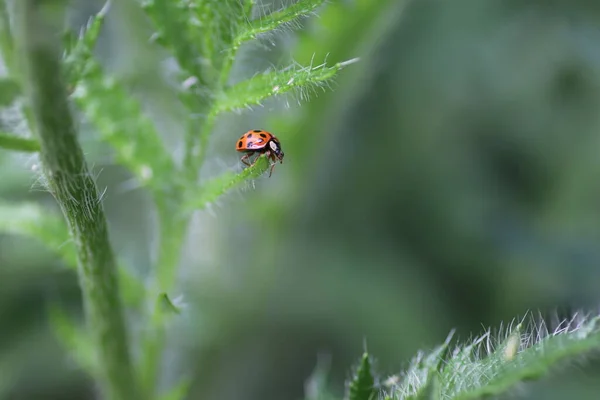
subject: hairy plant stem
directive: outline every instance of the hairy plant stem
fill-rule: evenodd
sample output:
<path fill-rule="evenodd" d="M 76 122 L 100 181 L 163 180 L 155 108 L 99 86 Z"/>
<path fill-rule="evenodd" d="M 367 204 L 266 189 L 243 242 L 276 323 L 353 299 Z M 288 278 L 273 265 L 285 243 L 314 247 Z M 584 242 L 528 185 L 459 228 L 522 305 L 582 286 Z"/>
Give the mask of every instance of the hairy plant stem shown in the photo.
<path fill-rule="evenodd" d="M 95 183 L 87 167 L 70 112 L 60 63 L 59 32 L 54 26 L 60 26 L 56 20 L 50 20 L 49 15 L 55 15 L 57 4 L 51 1 L 19 0 L 16 18 L 18 25 L 15 35 L 23 62 L 25 83 L 40 144 L 43 170 L 49 189 L 56 199 L 67 221 L 77 249 L 80 282 L 82 289 L 87 322 L 97 352 L 100 372 L 99 383 L 105 398 L 119 400 L 135 400 L 140 399 L 129 351 L 122 304 L 118 285 L 116 261 L 109 240 L 106 220 Z"/>

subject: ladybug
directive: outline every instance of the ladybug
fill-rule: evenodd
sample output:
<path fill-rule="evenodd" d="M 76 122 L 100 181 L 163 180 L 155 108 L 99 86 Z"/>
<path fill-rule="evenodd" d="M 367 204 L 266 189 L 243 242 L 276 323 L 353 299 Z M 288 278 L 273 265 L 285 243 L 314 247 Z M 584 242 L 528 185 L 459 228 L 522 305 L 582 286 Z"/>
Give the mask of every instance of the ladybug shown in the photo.
<path fill-rule="evenodd" d="M 236 150 L 245 154 L 241 159 L 242 162 L 248 166 L 253 166 L 262 154 L 266 154 L 267 158 L 273 161 L 270 171 L 269 176 L 270 177 L 278 159 L 282 164 L 284 155 L 279 140 L 272 134 L 263 130 L 251 130 L 242 135 L 237 142 Z M 255 154 L 259 154 L 251 164 L 245 161 Z"/>

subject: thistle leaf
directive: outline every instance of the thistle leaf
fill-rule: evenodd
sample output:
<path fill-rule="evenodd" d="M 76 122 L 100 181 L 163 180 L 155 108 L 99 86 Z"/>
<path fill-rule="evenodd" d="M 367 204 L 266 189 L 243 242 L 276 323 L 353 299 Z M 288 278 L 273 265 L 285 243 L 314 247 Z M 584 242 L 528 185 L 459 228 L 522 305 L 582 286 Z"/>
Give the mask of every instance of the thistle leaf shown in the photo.
<path fill-rule="evenodd" d="M 196 188 L 189 192 L 186 207 L 189 211 L 203 209 L 209 204 L 216 200 L 228 191 L 242 184 L 247 180 L 256 178 L 264 173 L 269 167 L 269 163 L 266 157 L 263 155 L 260 156 L 255 164 L 246 168 L 241 173 L 227 172 L 204 183 L 200 188 Z"/>
<path fill-rule="evenodd" d="M 374 377 L 371 370 L 371 363 L 369 354 L 365 352 L 362 357 L 358 368 L 349 384 L 349 400 L 373 400 L 376 394 L 376 390 L 374 386 Z"/>
<path fill-rule="evenodd" d="M 405 399 L 446 398 L 456 400 L 472 400 L 504 394 L 521 382 L 540 378 L 548 374 L 551 368 L 562 362 L 577 358 L 591 351 L 600 349 L 600 317 L 582 317 L 577 315 L 571 320 L 565 321 L 553 332 L 548 332 L 544 322 L 532 322 L 534 328 L 531 332 L 523 333 L 522 322 L 505 333 L 505 337 L 496 347 L 489 331 L 471 342 L 458 346 L 455 351 L 441 362 L 436 369 L 429 369 L 427 378 L 424 380 L 420 360 L 438 358 L 432 354 L 440 353 L 438 349 L 426 356 L 419 357 L 411 362 L 411 366 L 404 374 L 405 380 L 393 388 L 393 399 Z M 422 397 L 427 393 L 437 397 Z M 436 377 L 437 382 L 432 383 L 431 377 Z M 433 390 L 436 384 L 438 389 Z"/>
<path fill-rule="evenodd" d="M 219 113 L 241 109 L 261 104 L 261 102 L 270 97 L 283 94 L 293 90 L 298 90 L 301 98 L 306 98 L 313 91 L 319 88 L 323 89 L 334 76 L 344 67 L 359 60 L 353 59 L 348 61 L 335 64 L 329 67 L 324 64 L 316 66 L 298 67 L 294 66 L 285 70 L 261 74 L 230 87 L 218 97 L 216 105 L 212 112 L 215 115 Z"/>
<path fill-rule="evenodd" d="M 111 0 L 108 0 L 100 11 L 94 16 L 89 19 L 87 24 L 80 31 L 78 35 L 70 31 L 64 32 L 63 37 L 64 52 L 63 57 L 64 70 L 69 81 L 73 87 L 85 74 L 87 63 L 93 57 L 93 53 L 100 33 L 105 21 L 105 17 L 110 8 Z"/>
<path fill-rule="evenodd" d="M 159 296 L 158 302 L 158 306 L 162 311 L 163 313 L 170 314 L 174 314 L 178 315 L 181 314 L 181 310 L 179 306 L 175 305 L 175 304 L 168 295 L 167 293 L 161 293 Z"/>
<path fill-rule="evenodd" d="M 31 237 L 36 239 L 45 245 L 47 249 L 59 255 L 68 267 L 77 268 L 77 256 L 66 223 L 59 214 L 55 214 L 43 209 L 40 205 L 33 203 L 21 203 L 16 205 L 0 203 L 0 232 Z M 119 267 L 119 280 L 122 290 L 124 303 L 129 306 L 136 306 L 141 304 L 145 292 L 145 288 L 142 281 L 135 277 L 123 267 Z"/>
<path fill-rule="evenodd" d="M 166 393 L 160 396 L 159 395 L 159 400 L 180 400 L 185 399 L 188 392 L 193 382 L 191 378 L 187 377 L 184 377 L 172 388 Z"/>
<path fill-rule="evenodd" d="M 13 234 L 24 235 L 38 239 L 49 249 L 56 252 L 61 256 L 68 266 L 73 267 L 77 266 L 77 259 L 74 247 L 64 220 L 57 214 L 50 213 L 34 203 L 21 203 L 17 205 L 0 203 L 0 232 Z"/>
<path fill-rule="evenodd" d="M 24 152 L 38 152 L 40 148 L 39 144 L 36 140 L 22 137 L 11 134 L 0 132 L 0 148 L 3 148 L 9 150 Z"/>
<path fill-rule="evenodd" d="M 294 20 L 302 16 L 308 15 L 316 10 L 320 6 L 325 3 L 325 0 L 301 0 L 281 10 L 273 12 L 261 18 L 253 20 L 246 28 L 242 30 L 236 39 L 236 44 L 239 45 L 246 41 L 256 38 L 259 34 L 275 30 L 281 26 Z"/>
<path fill-rule="evenodd" d="M 425 384 L 412 399 L 417 400 L 441 400 L 441 395 L 439 377 L 438 373 L 435 369 L 431 369 L 428 374 L 427 379 Z"/>
<path fill-rule="evenodd" d="M 82 368 L 93 376 L 99 376 L 99 370 L 97 358 L 94 348 L 90 342 L 85 330 L 80 328 L 76 324 L 61 308 L 56 305 L 51 305 L 48 310 L 48 313 L 50 325 L 55 335 L 59 340 L 63 346 Z"/>
<path fill-rule="evenodd" d="M 21 89 L 19 83 L 13 79 L 7 78 L 0 78 L 0 106 L 2 107 L 7 106 L 13 103 L 17 97 L 21 94 Z"/>
<path fill-rule="evenodd" d="M 190 74 L 200 79 L 202 78 L 197 61 L 199 60 L 198 44 L 194 45 L 194 38 L 189 37 L 192 32 L 202 30 L 202 25 L 193 15 L 193 11 L 199 7 L 198 5 L 193 2 L 186 3 L 169 0 L 151 0 L 143 3 L 143 8 L 154 23 L 154 26 L 157 30 L 154 37 L 161 45 L 172 51 L 179 65 Z"/>
<path fill-rule="evenodd" d="M 72 96 L 79 107 L 96 127 L 101 137 L 115 149 L 118 161 L 131 170 L 138 178 L 141 184 L 158 191 L 168 190 L 172 186 L 175 173 L 175 166 L 151 120 L 144 115 L 140 103 L 126 91 L 124 87 L 115 79 L 105 76 L 98 63 L 92 60 L 87 61 L 88 71 Z"/>

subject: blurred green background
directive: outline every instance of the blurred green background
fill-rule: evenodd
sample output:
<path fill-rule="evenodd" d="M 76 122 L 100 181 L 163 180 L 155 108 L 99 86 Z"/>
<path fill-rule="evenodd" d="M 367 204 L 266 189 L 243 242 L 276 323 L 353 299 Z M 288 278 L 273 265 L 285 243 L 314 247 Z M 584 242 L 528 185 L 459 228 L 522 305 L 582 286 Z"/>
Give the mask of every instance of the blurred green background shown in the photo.
<path fill-rule="evenodd" d="M 360 57 L 360 62 L 345 69 L 330 87 L 271 100 L 258 109 L 221 118 L 211 143 L 212 158 L 203 173 L 210 176 L 226 169 L 241 169 L 232 143 L 246 130 L 260 128 L 277 134 L 287 157 L 270 179 L 265 176 L 226 196 L 196 217 L 183 253 L 180 293 L 188 307 L 172 328 L 160 384 L 167 388 L 188 372 L 195 376 L 190 399 L 302 399 L 305 382 L 321 357 L 330 357 L 331 391 L 341 394 L 350 369 L 366 344 L 382 377 L 400 371 L 417 351 L 438 345 L 454 327 L 460 340 L 531 311 L 598 310 L 600 274 L 600 6 L 595 1 L 419 0 L 334 0 L 318 11 L 319 17 L 303 20 L 300 29 L 285 29 L 245 47 L 235 63 L 234 82 L 269 68 L 283 68 L 294 60 L 302 65 Z M 53 253 L 32 239 L 0 234 L 0 399 L 89 399 L 96 390 L 49 331 L 45 306 L 59 302 L 75 316 L 80 315 L 80 295 L 76 277 Z M 110 149 L 99 143 L 91 127 L 81 121 L 82 142 L 90 163 L 98 173 L 99 189 L 107 188 L 105 204 L 116 252 L 144 280 L 155 250 L 152 205 L 127 171 L 112 162 Z M 148 28 L 140 10 L 111 14 L 97 53 L 107 65 L 136 84 L 175 155 L 181 147 L 179 109 L 156 79 L 170 61 L 146 42 Z M 600 364 L 589 362 L 556 371 L 552 378 L 522 386 L 505 398 L 542 399 L 600 399 Z M 0 201 L 36 200 L 55 210 L 54 202 L 36 181 L 34 157 L 0 150 Z M 78 27 L 103 4 L 78 0 L 70 5 L 70 25 Z M 23 129 L 8 109 L 0 115 L 4 129 Z M 290 1 L 264 2 L 257 10 L 277 9 Z"/>

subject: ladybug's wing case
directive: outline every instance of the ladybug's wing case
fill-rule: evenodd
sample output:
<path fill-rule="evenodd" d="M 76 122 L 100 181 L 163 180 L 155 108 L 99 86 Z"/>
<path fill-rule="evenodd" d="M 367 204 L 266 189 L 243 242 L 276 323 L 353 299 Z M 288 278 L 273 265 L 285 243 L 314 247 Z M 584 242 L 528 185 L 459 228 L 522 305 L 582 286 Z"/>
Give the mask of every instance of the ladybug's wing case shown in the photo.
<path fill-rule="evenodd" d="M 261 131 L 253 131 L 245 134 L 239 139 L 237 147 L 237 151 L 244 152 L 248 152 L 259 151 L 265 149 L 270 139 L 271 135 L 265 132 Z"/>
<path fill-rule="evenodd" d="M 267 144 L 268 140 L 259 137 L 255 137 L 255 138 L 246 139 L 246 140 L 245 144 L 246 150 L 259 150 L 264 148 Z"/>

